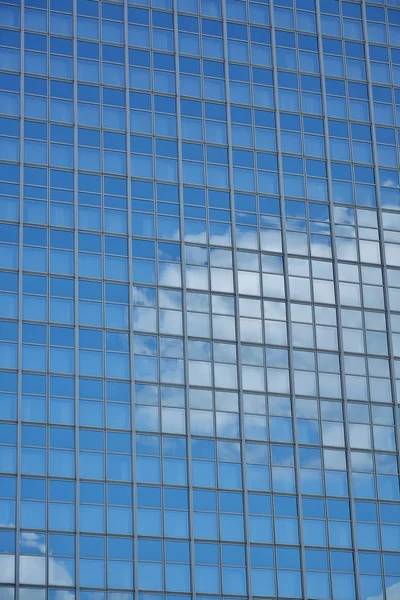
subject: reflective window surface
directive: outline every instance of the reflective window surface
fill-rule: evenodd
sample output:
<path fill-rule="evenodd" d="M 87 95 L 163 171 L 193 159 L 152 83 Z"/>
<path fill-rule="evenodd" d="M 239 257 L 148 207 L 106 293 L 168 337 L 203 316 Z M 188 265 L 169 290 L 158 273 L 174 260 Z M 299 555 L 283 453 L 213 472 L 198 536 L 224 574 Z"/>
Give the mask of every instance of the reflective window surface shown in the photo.
<path fill-rule="evenodd" d="M 400 596 L 400 492 L 399 488 L 400 354 L 400 0 L 0 0 L 0 600 L 246 600 L 250 598 L 285 600 L 398 600 Z"/>

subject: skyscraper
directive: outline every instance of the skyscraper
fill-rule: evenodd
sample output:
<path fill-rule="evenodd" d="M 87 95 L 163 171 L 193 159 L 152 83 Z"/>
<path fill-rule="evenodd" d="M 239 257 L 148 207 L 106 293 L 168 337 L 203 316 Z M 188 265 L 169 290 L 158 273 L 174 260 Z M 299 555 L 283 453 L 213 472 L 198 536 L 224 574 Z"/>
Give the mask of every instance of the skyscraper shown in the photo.
<path fill-rule="evenodd" d="M 400 0 L 0 0 L 0 600 L 400 600 L 399 402 L 400 398 Z"/>

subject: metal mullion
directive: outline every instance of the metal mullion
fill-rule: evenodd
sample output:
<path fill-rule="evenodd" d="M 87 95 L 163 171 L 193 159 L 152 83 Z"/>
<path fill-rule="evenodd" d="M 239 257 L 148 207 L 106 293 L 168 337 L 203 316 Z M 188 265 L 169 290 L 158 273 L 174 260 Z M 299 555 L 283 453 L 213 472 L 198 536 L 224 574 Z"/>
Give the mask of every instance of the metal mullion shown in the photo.
<path fill-rule="evenodd" d="M 346 458 L 347 460 L 347 477 L 349 489 L 350 519 L 350 523 L 352 534 L 352 541 L 356 595 L 361 597 L 358 557 L 358 551 L 356 529 L 356 518 L 354 492 L 351 465 L 351 449 L 349 431 L 349 424 L 347 406 L 347 392 L 345 378 L 345 361 L 343 341 L 338 265 L 337 248 L 335 230 L 333 193 L 330 150 L 329 128 L 329 124 L 323 55 L 323 44 L 321 28 L 321 17 L 319 4 L 316 3 L 317 28 L 318 44 L 320 63 L 320 68 L 322 87 L 322 97 L 324 128 L 324 133 L 328 186 L 328 193 L 331 221 L 332 258 L 333 258 L 334 285 L 336 300 L 336 307 L 337 329 L 339 345 L 339 363 L 341 374 L 341 385 L 344 429 Z M 359 274 L 360 272 L 360 263 L 358 259 L 357 264 Z M 330 554 L 329 556 L 329 566 L 331 567 Z M 341 14 L 339 19 L 343 20 Z M 362 334 L 365 336 L 365 329 Z M 358 247 L 357 252 L 359 257 Z"/>
<path fill-rule="evenodd" d="M 126 114 L 125 118 L 126 128 L 126 169 L 127 191 L 127 221 L 128 243 L 128 309 L 129 313 L 128 317 L 129 335 L 131 400 L 131 449 L 132 471 L 132 507 L 133 545 L 134 549 L 133 572 L 133 587 L 136 598 L 139 595 L 138 584 L 138 537 L 136 525 L 137 511 L 136 451 L 135 418 L 134 370 L 133 301 L 133 268 L 132 245 L 132 196 L 131 173 L 131 161 L 130 156 L 131 148 L 130 137 L 131 133 L 130 126 L 130 114 L 129 69 L 129 49 L 128 40 L 129 36 L 128 17 L 128 0 L 124 0 L 123 4 L 124 14 L 124 59 L 125 81 L 125 106 Z"/>
<path fill-rule="evenodd" d="M 47 542 L 45 582 L 45 586 L 49 588 L 49 567 L 50 559 L 49 552 L 50 518 L 50 478 L 49 480 L 50 469 L 50 374 L 48 380 L 46 386 L 46 455 L 46 538 Z M 47 105 L 47 121 L 46 125 L 47 133 L 47 199 L 46 216 L 47 220 L 46 233 L 49 234 L 51 221 L 50 219 L 51 209 L 51 186 L 50 166 L 51 146 L 51 116 L 50 112 L 51 104 L 51 95 L 49 86 L 46 99 Z M 50 333 L 50 310 L 51 302 L 50 269 L 50 239 L 48 234 L 46 251 L 47 269 L 47 296 L 46 351 L 46 372 L 50 373 L 51 340 Z M 48 77 L 50 76 L 50 72 L 51 59 L 50 48 L 48 48 L 47 61 Z M 50 10 L 48 9 L 46 14 L 48 30 L 50 33 Z M 50 86 L 49 78 L 46 83 Z"/>
<path fill-rule="evenodd" d="M 292 326 L 290 306 L 290 296 L 287 241 L 286 234 L 286 228 L 284 194 L 283 160 L 282 155 L 280 122 L 279 101 L 278 70 L 275 29 L 274 8 L 273 0 L 270 3 L 271 45 L 273 72 L 274 94 L 275 107 L 274 112 L 276 121 L 275 125 L 277 149 L 279 188 L 280 188 L 279 195 L 281 202 L 281 222 L 282 242 L 284 269 L 284 277 L 286 293 L 286 316 L 288 340 L 289 368 L 289 373 L 291 392 L 293 438 L 294 444 L 295 461 L 296 465 L 295 470 L 295 477 L 297 490 L 298 520 L 299 543 L 301 559 L 301 571 L 302 591 L 304 600 L 307 598 L 305 548 L 303 530 L 303 514 L 301 496 L 300 464 L 298 435 L 296 414 L 295 395 L 294 369 L 292 333 Z M 315 319 L 313 313 L 313 335 L 315 340 Z M 309 263 L 309 274 L 311 258 L 310 255 L 307 259 Z M 276 566 L 276 579 L 279 570 Z M 308 239 L 307 240 L 308 248 L 310 247 Z M 307 239 L 308 237 L 308 227 L 307 229 Z M 304 152 L 302 157 L 304 161 Z M 312 307 L 314 312 L 314 304 Z M 298 93 L 300 96 L 300 89 Z M 303 141 L 303 131 L 302 136 Z"/>
<path fill-rule="evenodd" d="M 184 348 L 184 366 L 185 388 L 186 404 L 185 408 L 186 418 L 187 460 L 188 491 L 189 509 L 188 513 L 189 521 L 190 550 L 191 594 L 193 599 L 196 600 L 195 561 L 194 522 L 194 511 L 192 465 L 191 431 L 190 426 L 190 402 L 188 336 L 187 301 L 186 298 L 187 291 L 186 280 L 186 267 L 184 219 L 184 189 L 183 185 L 182 140 L 180 96 L 179 59 L 178 5 L 177 7 L 178 0 L 174 0 L 173 5 L 174 33 L 174 43 L 176 99 L 177 129 L 178 161 L 179 201 L 180 211 L 181 263 L 182 297 L 183 338 Z M 203 94 L 202 74 L 201 77 L 201 93 Z M 163 569 L 166 570 L 166 561 L 164 561 Z M 161 397 L 160 399 L 160 410 L 162 414 Z M 162 435 L 162 419 L 160 419 L 161 429 Z M 203 170 L 206 169 L 203 162 Z M 204 150 L 204 140 L 202 146 Z"/>
<path fill-rule="evenodd" d="M 230 110 L 231 106 L 230 97 L 229 74 L 229 57 L 227 25 L 227 15 L 226 4 L 222 1 L 223 35 L 225 98 L 227 122 L 228 164 L 229 189 L 230 199 L 231 224 L 233 272 L 235 304 L 235 320 L 237 363 L 240 434 L 243 501 L 244 535 L 246 558 L 246 569 L 247 595 L 252 597 L 251 564 L 251 558 L 249 524 L 248 493 L 246 462 L 244 424 L 243 384 L 241 354 L 239 307 L 239 293 L 236 226 L 234 191 L 234 181 L 232 135 L 232 126 Z M 221 556 L 220 573 L 221 579 L 223 565 Z M 259 241 L 259 231 L 257 227 L 257 238 Z M 214 413 L 216 418 L 215 400 L 214 402 Z M 257 247 L 257 254 L 261 251 Z"/>
<path fill-rule="evenodd" d="M 374 113 L 373 94 L 369 49 L 367 48 L 368 36 L 366 9 L 365 1 L 361 4 L 363 29 L 366 49 L 365 55 L 366 63 L 367 85 L 368 89 L 370 118 L 372 141 L 372 149 L 374 164 L 374 169 L 377 203 L 377 214 L 379 230 L 379 236 L 383 282 L 383 289 L 387 326 L 387 333 L 390 371 L 391 375 L 392 401 L 392 405 L 394 408 L 394 415 L 395 433 L 397 445 L 397 451 L 398 467 L 400 471 L 400 418 L 396 406 L 396 386 L 394 356 L 392 337 L 392 331 L 390 315 L 390 306 L 388 288 L 387 267 L 384 240 L 384 233 L 382 215 L 382 207 L 379 178 L 379 164 L 377 144 Z M 392 101 L 392 110 L 394 110 L 394 106 Z"/>
<path fill-rule="evenodd" d="M 21 491 L 21 470 L 22 462 L 21 458 L 22 448 L 22 335 L 23 294 L 22 296 L 23 284 L 23 218 L 24 196 L 24 110 L 25 106 L 24 97 L 24 50 L 25 0 L 21 0 L 20 14 L 21 20 L 20 28 L 21 32 L 20 68 L 21 72 L 20 77 L 20 124 L 19 173 L 19 229 L 18 280 L 18 339 L 17 404 L 17 426 L 16 469 L 16 510 L 15 533 L 16 537 L 14 581 L 15 583 L 15 599 L 19 600 L 19 578 L 20 546 L 19 541 L 20 537 Z"/>
<path fill-rule="evenodd" d="M 75 384 L 74 390 L 75 396 L 74 411 L 75 409 L 75 461 L 75 588 L 79 587 L 80 563 L 80 492 L 79 469 L 79 276 L 78 233 L 79 222 L 78 203 L 78 87 L 77 34 L 77 0 L 73 4 L 73 98 L 74 124 L 73 122 L 74 136 L 74 166 L 74 244 L 75 248 L 74 255 L 74 336 L 75 346 L 74 350 Z"/>
<path fill-rule="evenodd" d="M 48 93 L 46 98 L 47 106 L 47 121 L 46 125 L 47 133 L 47 201 L 46 214 L 47 222 L 46 226 L 47 242 L 46 252 L 47 268 L 47 291 L 48 295 L 47 308 L 46 339 L 46 371 L 48 374 L 48 381 L 46 387 L 46 493 L 46 535 L 47 543 L 46 566 L 46 587 L 49 587 L 49 564 L 50 560 L 49 551 L 49 544 L 48 540 L 50 527 L 50 409 L 51 402 L 50 383 L 51 343 L 51 334 L 50 336 L 51 324 L 50 310 L 51 304 L 51 289 L 50 280 L 51 276 L 50 263 L 50 231 L 51 221 L 50 217 L 51 213 L 51 177 L 50 173 L 51 165 L 51 100 L 50 81 L 48 78 Z M 47 67 L 48 77 L 50 77 L 51 69 L 51 55 L 49 46 L 47 53 Z M 46 15 L 48 31 L 50 34 L 50 8 L 48 8 Z"/>

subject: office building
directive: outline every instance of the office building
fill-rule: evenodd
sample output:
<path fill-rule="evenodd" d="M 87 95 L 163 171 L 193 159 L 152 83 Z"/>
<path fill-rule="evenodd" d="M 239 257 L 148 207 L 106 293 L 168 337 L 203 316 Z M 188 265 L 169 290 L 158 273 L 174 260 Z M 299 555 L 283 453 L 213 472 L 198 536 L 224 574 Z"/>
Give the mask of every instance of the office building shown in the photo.
<path fill-rule="evenodd" d="M 400 0 L 0 0 L 0 600 L 400 600 L 399 402 L 400 398 Z"/>

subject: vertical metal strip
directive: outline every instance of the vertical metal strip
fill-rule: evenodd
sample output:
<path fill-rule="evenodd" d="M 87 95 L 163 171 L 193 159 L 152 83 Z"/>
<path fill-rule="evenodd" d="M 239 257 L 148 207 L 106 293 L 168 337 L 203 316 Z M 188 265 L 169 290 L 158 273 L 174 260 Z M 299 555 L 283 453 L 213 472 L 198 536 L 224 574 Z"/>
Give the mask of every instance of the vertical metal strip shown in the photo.
<path fill-rule="evenodd" d="M 80 422 L 79 417 L 79 258 L 78 251 L 79 247 L 78 240 L 79 218 L 78 203 L 79 205 L 78 194 L 78 72 L 77 49 L 77 0 L 73 0 L 73 111 L 74 147 L 73 151 L 74 185 L 74 260 L 74 339 L 75 343 L 74 356 L 75 383 L 74 387 L 75 399 L 74 405 L 75 417 L 75 555 L 75 585 L 78 590 L 80 581 L 80 490 L 79 467 L 79 426 Z"/>
<path fill-rule="evenodd" d="M 50 555 L 49 551 L 50 499 L 50 425 L 50 400 L 51 396 L 50 389 L 50 382 L 51 378 L 50 371 L 50 339 L 50 301 L 51 287 L 50 282 L 51 278 L 50 255 L 50 228 L 51 220 L 50 216 L 51 212 L 50 208 L 51 204 L 51 151 L 50 147 L 51 141 L 51 102 L 50 79 L 51 66 L 50 57 L 50 49 L 48 46 L 46 59 L 47 75 L 46 83 L 48 87 L 46 96 L 47 110 L 46 124 L 47 138 L 46 158 L 47 162 L 46 167 L 47 185 L 46 194 L 47 198 L 46 203 L 46 225 L 47 243 L 46 254 L 47 265 L 46 274 L 48 300 L 47 298 L 46 337 L 46 420 L 45 426 L 46 428 L 46 489 L 47 493 L 46 498 L 46 538 L 47 542 L 46 549 L 46 559 L 45 586 L 49 588 L 49 573 Z M 50 32 L 50 8 L 46 9 L 46 19 L 47 31 Z"/>

